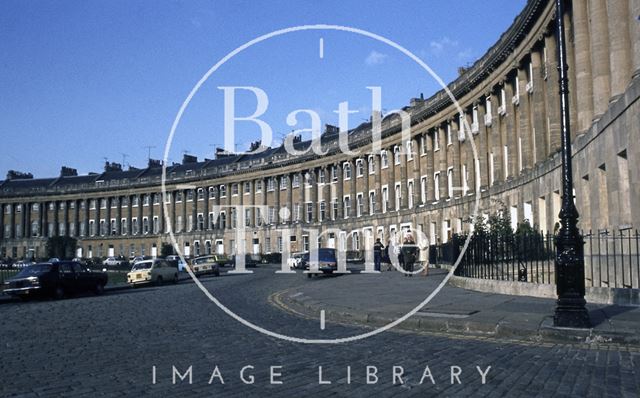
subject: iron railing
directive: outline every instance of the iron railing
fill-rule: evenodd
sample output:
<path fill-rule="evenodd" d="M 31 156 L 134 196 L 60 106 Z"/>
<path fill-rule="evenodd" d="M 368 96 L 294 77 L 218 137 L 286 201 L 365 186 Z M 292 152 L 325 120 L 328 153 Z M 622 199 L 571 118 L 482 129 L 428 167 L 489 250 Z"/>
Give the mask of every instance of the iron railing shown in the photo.
<path fill-rule="evenodd" d="M 488 234 L 480 236 L 474 235 L 455 273 L 455 275 L 474 278 L 554 284 L 556 280 L 555 263 L 555 235 L 549 233 L 545 234 L 533 231 L 526 233 L 499 237 Z M 640 288 L 640 236 L 637 230 L 628 229 L 613 231 L 591 231 L 582 233 L 584 243 L 585 283 L 586 287 Z M 430 263 L 453 263 L 459 256 L 466 237 L 462 236 L 454 236 L 449 242 L 430 248 Z"/>

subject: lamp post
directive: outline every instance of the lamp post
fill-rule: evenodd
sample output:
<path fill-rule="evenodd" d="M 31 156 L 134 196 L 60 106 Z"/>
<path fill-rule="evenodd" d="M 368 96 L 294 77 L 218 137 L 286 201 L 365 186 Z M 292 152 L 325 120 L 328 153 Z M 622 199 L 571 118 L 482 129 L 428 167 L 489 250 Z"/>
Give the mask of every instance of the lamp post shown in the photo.
<path fill-rule="evenodd" d="M 569 102 L 565 36 L 563 16 L 565 0 L 555 0 L 556 8 L 555 18 L 559 76 L 562 168 L 562 184 L 563 192 L 561 209 L 559 213 L 561 227 L 555 239 L 556 247 L 556 257 L 555 261 L 556 275 L 557 300 L 554 317 L 554 326 L 564 327 L 587 328 L 591 326 L 588 313 L 585 307 L 586 302 L 584 298 L 585 293 L 583 240 L 578 230 L 577 225 L 579 215 L 573 200 L 573 188 L 570 131 Z"/>

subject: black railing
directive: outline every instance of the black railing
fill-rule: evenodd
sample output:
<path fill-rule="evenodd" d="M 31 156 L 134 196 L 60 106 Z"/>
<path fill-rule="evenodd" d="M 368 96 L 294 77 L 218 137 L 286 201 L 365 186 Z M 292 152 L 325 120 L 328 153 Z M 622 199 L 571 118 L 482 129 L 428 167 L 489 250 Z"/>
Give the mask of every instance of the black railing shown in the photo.
<path fill-rule="evenodd" d="M 456 275 L 473 278 L 555 284 L 555 236 L 549 233 L 544 234 L 533 231 L 498 237 L 489 234 L 472 236 L 467 249 L 456 271 Z M 640 236 L 637 230 L 629 230 L 587 232 L 583 233 L 585 261 L 585 284 L 589 287 L 640 288 Z M 454 236 L 449 242 L 430 248 L 430 263 L 436 262 L 453 264 L 459 255 L 465 240 L 465 236 Z"/>

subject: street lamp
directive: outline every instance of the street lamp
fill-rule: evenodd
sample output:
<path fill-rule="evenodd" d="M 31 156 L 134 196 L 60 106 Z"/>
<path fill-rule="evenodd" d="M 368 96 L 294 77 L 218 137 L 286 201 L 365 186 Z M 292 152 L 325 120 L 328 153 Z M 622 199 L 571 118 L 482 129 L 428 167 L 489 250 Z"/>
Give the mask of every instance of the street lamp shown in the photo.
<path fill-rule="evenodd" d="M 569 101 L 565 38 L 563 17 L 564 11 L 564 0 L 555 0 L 556 6 L 556 12 L 555 16 L 558 53 L 559 86 L 560 90 L 560 107 L 562 167 L 562 186 L 563 192 L 561 209 L 559 215 L 561 226 L 555 239 L 556 247 L 556 257 L 555 261 L 557 293 L 558 297 L 554 317 L 554 326 L 564 327 L 587 328 L 591 326 L 589 316 L 585 306 L 585 286 L 583 240 L 578 230 L 577 225 L 579 215 L 573 200 L 573 188 L 570 131 Z"/>

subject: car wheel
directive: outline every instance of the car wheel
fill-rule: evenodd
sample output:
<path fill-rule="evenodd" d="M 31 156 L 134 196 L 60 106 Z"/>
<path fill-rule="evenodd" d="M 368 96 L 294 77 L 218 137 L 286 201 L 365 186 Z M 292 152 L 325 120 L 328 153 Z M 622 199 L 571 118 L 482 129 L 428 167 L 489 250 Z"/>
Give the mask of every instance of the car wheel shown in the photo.
<path fill-rule="evenodd" d="M 163 283 L 163 278 L 160 276 L 158 276 L 156 280 L 156 283 L 154 283 L 158 286 L 161 286 Z"/>
<path fill-rule="evenodd" d="M 178 283 L 178 274 L 176 274 L 178 273 L 174 274 L 173 283 L 176 284 Z"/>
<path fill-rule="evenodd" d="M 216 269 L 214 272 L 214 276 L 216 276 L 216 277 L 220 276 L 220 272 L 219 269 Z"/>
<path fill-rule="evenodd" d="M 95 287 L 94 289 L 94 293 L 97 295 L 102 295 L 104 292 L 104 286 L 102 283 L 98 282 Z"/>
<path fill-rule="evenodd" d="M 307 277 L 310 278 L 314 275 L 311 273 L 307 273 Z"/>
<path fill-rule="evenodd" d="M 54 299 L 59 300 L 64 298 L 65 297 L 65 293 L 64 289 L 60 286 L 57 286 L 54 291 L 53 294 Z"/>

